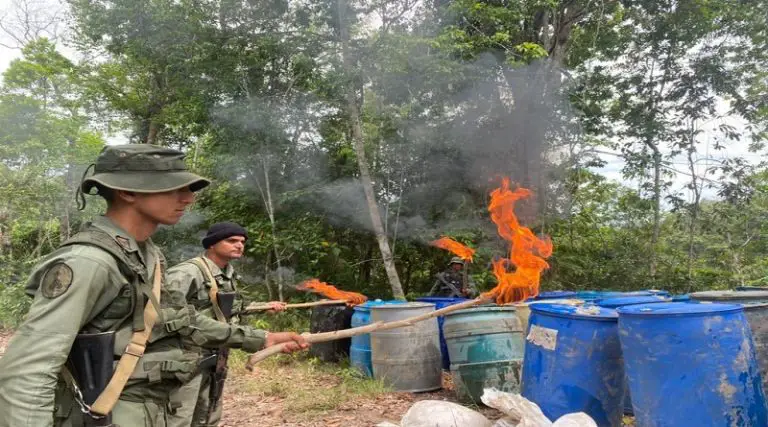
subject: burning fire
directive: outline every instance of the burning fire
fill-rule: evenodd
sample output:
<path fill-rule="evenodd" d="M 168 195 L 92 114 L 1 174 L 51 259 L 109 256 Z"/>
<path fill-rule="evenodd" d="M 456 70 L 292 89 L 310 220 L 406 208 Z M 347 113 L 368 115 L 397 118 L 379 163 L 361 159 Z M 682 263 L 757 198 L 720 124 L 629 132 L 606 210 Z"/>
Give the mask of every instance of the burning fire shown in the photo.
<path fill-rule="evenodd" d="M 367 301 L 367 297 L 361 294 L 353 292 L 342 291 L 331 285 L 320 281 L 317 279 L 310 279 L 297 286 L 297 289 L 309 291 L 319 294 L 334 300 L 345 300 L 348 306 L 353 306 L 365 303 Z"/>
<path fill-rule="evenodd" d="M 466 261 L 472 262 L 475 250 L 464 245 L 448 237 L 443 237 L 439 239 L 431 242 L 430 241 L 430 245 L 443 249 L 447 250 L 452 253 Z"/>
<path fill-rule="evenodd" d="M 530 297 L 538 295 L 541 271 L 550 267 L 545 260 L 552 254 L 553 245 L 549 237 L 540 240 L 529 228 L 520 225 L 514 211 L 514 206 L 517 201 L 528 197 L 532 194 L 530 190 L 524 188 L 510 189 L 510 182 L 508 178 L 503 178 L 501 186 L 492 192 L 489 207 L 492 221 L 496 224 L 499 235 L 511 244 L 509 258 L 502 258 L 492 261 L 494 274 L 499 284 L 493 289 L 481 296 L 485 298 L 494 298 L 497 304 L 504 304 L 512 302 L 523 301 Z M 511 264 L 516 269 L 512 272 L 507 271 Z"/>

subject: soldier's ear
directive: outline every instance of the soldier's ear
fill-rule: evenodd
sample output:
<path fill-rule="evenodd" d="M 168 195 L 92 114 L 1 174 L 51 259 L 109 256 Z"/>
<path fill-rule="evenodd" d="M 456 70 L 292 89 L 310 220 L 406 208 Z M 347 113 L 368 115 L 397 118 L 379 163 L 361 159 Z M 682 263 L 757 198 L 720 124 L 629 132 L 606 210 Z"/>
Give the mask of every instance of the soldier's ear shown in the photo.
<path fill-rule="evenodd" d="M 116 190 L 116 198 L 124 202 L 130 203 L 134 203 L 136 200 L 137 196 L 135 192 L 129 191 L 120 190 Z"/>

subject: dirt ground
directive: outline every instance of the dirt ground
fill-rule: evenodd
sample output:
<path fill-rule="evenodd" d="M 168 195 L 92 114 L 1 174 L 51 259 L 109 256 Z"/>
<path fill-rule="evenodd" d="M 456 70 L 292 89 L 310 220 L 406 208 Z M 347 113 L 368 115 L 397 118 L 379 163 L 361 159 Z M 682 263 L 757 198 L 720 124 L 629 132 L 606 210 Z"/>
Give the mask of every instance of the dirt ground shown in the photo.
<path fill-rule="evenodd" d="M 228 379 L 224 403 L 224 415 L 221 427 L 258 426 L 300 426 L 355 427 L 373 426 L 384 421 L 397 423 L 405 413 L 416 401 L 431 400 L 456 401 L 449 375 L 445 375 L 443 381 L 444 388 L 440 391 L 425 393 L 403 393 L 391 392 L 368 396 L 356 397 L 325 410 L 310 410 L 304 411 L 287 409 L 285 399 L 274 396 L 264 396 L 257 393 L 244 393 L 252 382 L 269 381 L 270 376 L 278 375 L 288 381 L 298 380 L 288 373 L 292 368 L 277 372 L 270 370 L 259 370 L 254 373 Z M 333 387 L 336 380 L 329 378 L 314 379 L 313 384 L 305 384 L 313 389 L 317 399 L 321 399 L 327 389 Z M 478 410 L 492 421 L 502 417 L 500 412 L 490 408 L 472 408 Z"/>
<path fill-rule="evenodd" d="M 426 393 L 408 393 L 388 392 L 372 381 L 349 377 L 349 371 L 329 365 L 315 366 L 310 362 L 284 358 L 270 363 L 261 364 L 253 373 L 243 369 L 243 360 L 232 360 L 230 374 L 225 388 L 224 411 L 221 427 L 298 426 L 315 427 L 360 427 L 373 426 L 384 421 L 396 423 L 415 402 L 423 400 L 456 401 L 450 374 L 443 374 L 443 390 Z M 473 407 L 492 421 L 501 417 L 501 412 L 485 407 Z M 5 351 L 6 346 L 12 332 L 0 329 L 0 357 Z M 624 426 L 633 426 L 632 420 L 626 417 Z"/>

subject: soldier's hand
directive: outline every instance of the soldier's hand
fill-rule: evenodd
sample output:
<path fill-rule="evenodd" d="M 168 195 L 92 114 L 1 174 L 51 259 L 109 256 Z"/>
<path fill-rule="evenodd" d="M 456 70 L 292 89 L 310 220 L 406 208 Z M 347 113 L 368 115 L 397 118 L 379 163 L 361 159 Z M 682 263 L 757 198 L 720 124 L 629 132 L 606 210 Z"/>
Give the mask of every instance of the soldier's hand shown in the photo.
<path fill-rule="evenodd" d="M 286 303 L 278 301 L 272 301 L 267 304 L 270 308 L 267 312 L 270 313 L 274 313 L 281 312 L 286 310 Z"/>
<path fill-rule="evenodd" d="M 292 332 L 280 332 L 276 333 L 269 333 L 265 345 L 268 347 L 279 344 L 284 343 L 286 344 L 283 352 L 288 353 L 297 351 L 307 349 L 310 345 L 303 336 Z"/>

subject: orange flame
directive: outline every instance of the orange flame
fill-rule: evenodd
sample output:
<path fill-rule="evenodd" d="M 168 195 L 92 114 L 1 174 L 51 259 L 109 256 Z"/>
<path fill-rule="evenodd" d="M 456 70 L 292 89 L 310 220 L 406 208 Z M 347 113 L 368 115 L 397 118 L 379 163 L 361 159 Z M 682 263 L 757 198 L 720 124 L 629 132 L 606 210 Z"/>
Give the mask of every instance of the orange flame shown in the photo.
<path fill-rule="evenodd" d="M 530 297 L 538 295 L 541 271 L 550 267 L 545 259 L 552 255 L 553 245 L 549 237 L 540 240 L 529 228 L 520 225 L 514 211 L 514 205 L 519 200 L 528 197 L 532 194 L 530 190 L 523 188 L 518 188 L 513 191 L 509 189 L 510 183 L 509 178 L 503 178 L 501 186 L 492 192 L 489 207 L 492 221 L 496 224 L 499 235 L 511 244 L 509 259 L 503 258 L 492 261 L 493 271 L 499 284 L 490 291 L 483 294 L 483 298 L 495 298 L 498 304 L 522 301 Z M 507 270 L 511 263 L 515 268 L 514 273 Z"/>
<path fill-rule="evenodd" d="M 297 289 L 309 291 L 319 294 L 334 300 L 345 300 L 348 306 L 353 306 L 365 303 L 367 301 L 367 297 L 361 294 L 353 292 L 342 291 L 331 285 L 316 279 L 310 279 L 297 286 Z"/>
<path fill-rule="evenodd" d="M 464 245 L 448 237 L 443 237 L 439 239 L 431 242 L 430 241 L 430 245 L 443 249 L 447 250 L 452 253 L 466 261 L 472 262 L 475 250 Z"/>

